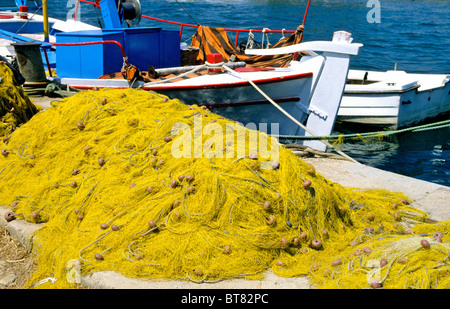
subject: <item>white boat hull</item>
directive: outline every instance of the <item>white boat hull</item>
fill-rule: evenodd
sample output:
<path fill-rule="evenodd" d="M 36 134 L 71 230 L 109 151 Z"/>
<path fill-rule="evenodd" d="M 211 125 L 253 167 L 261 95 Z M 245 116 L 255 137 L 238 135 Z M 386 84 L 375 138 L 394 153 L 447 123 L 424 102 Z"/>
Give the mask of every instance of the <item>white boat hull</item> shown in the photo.
<path fill-rule="evenodd" d="M 180 100 L 185 103 L 190 105 L 194 104 L 208 107 L 213 112 L 246 125 L 253 123 L 259 128 L 266 126 L 268 134 L 295 135 L 304 135 L 304 131 L 275 107 L 247 82 L 242 82 L 235 85 L 230 85 L 222 87 L 206 86 L 199 88 L 171 88 L 165 87 L 147 88 Z M 291 78 L 276 79 L 257 82 L 258 87 L 285 110 L 289 114 L 302 123 L 305 122 L 309 113 L 308 104 L 311 93 L 312 77 L 311 73 L 293 75 Z M 272 133 L 272 128 L 277 131 Z"/>
<path fill-rule="evenodd" d="M 139 81 L 132 84 L 125 80 L 107 79 L 81 79 L 61 78 L 58 82 L 80 89 L 105 88 L 121 88 L 138 87 L 148 91 L 154 91 L 180 101 L 188 105 L 194 105 L 205 106 L 215 113 L 249 126 L 254 124 L 258 129 L 267 128 L 266 133 L 278 135 L 305 135 L 304 130 L 288 118 L 260 94 L 249 82 L 229 73 L 221 73 L 219 74 L 206 75 L 181 81 L 164 84 L 145 84 Z M 310 112 L 309 105 L 314 80 L 310 65 L 306 64 L 303 68 L 307 71 L 299 71 L 287 69 L 278 69 L 267 71 L 248 73 L 238 73 L 251 80 L 265 93 L 291 115 L 302 123 L 306 121 Z M 312 61 L 318 69 L 322 61 L 322 56 Z"/>
<path fill-rule="evenodd" d="M 338 121 L 350 123 L 378 126 L 396 129 L 410 126 L 440 115 L 450 112 L 450 76 L 445 74 L 408 74 L 402 71 L 375 72 L 371 71 L 350 70 L 348 80 L 356 82 L 363 79 L 363 75 L 367 72 L 367 84 L 347 84 L 344 91 L 344 95 L 338 113 Z"/>

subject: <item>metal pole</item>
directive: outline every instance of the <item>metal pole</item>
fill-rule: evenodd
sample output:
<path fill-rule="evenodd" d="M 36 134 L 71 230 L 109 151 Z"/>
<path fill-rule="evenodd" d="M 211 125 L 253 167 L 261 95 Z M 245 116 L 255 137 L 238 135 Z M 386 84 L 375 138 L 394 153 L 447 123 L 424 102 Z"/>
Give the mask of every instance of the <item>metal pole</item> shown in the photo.
<path fill-rule="evenodd" d="M 49 42 L 49 29 L 48 12 L 48 0 L 44 0 L 43 7 L 44 31 L 44 40 L 45 42 Z"/>
<path fill-rule="evenodd" d="M 304 27 L 306 19 L 308 12 L 311 0 L 309 0 L 307 4 L 307 5 L 304 16 L 302 24 Z"/>

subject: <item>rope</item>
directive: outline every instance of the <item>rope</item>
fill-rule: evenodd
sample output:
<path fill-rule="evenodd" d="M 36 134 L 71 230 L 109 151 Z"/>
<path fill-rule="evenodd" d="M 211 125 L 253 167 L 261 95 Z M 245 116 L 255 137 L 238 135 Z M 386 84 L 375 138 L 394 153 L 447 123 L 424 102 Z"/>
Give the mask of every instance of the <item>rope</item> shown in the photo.
<path fill-rule="evenodd" d="M 262 48 L 264 48 L 265 40 L 267 40 L 267 45 L 266 47 L 267 49 L 271 47 L 272 44 L 270 43 L 269 38 L 267 31 L 271 31 L 270 30 L 269 28 L 263 28 L 262 35 Z"/>
<path fill-rule="evenodd" d="M 270 136 L 282 139 L 311 140 L 321 140 L 345 138 L 364 137 L 382 136 L 380 135 L 388 136 L 408 132 L 416 132 L 437 129 L 448 127 L 450 127 L 450 120 L 444 120 L 446 121 L 441 121 L 429 124 L 406 128 L 398 130 L 386 131 L 379 131 L 363 133 L 342 134 L 325 136 L 306 136 L 284 135 L 272 135 Z"/>
<path fill-rule="evenodd" d="M 176 0 L 177 3 L 190 18 L 197 24 L 197 26 L 201 25 L 188 13 L 190 12 L 186 12 L 188 11 L 180 4 L 178 0 Z"/>
<path fill-rule="evenodd" d="M 310 130 L 291 115 L 288 113 L 280 106 L 275 102 L 264 92 L 251 80 L 247 78 L 244 77 L 240 74 L 234 70 L 225 66 L 223 66 L 225 69 L 250 83 L 258 92 L 262 95 L 273 105 L 285 115 L 294 122 L 302 128 L 309 133 L 314 136 L 318 136 L 315 133 Z M 328 147 L 332 149 L 342 156 L 350 160 L 355 163 L 359 163 L 354 159 L 348 156 L 348 155 L 337 149 L 332 145 L 326 141 L 322 140 L 319 140 Z"/>
<path fill-rule="evenodd" d="M 30 18 L 28 18 L 26 22 L 17 30 L 16 34 L 18 34 L 32 19 L 37 13 L 41 8 L 42 10 L 42 8 L 47 1 L 48 0 L 44 0 L 46 1 L 42 2 L 41 6 L 32 14 Z"/>
<path fill-rule="evenodd" d="M 252 30 L 250 30 L 250 32 L 248 34 L 248 38 L 246 46 L 246 49 L 253 49 L 254 45 L 254 37 L 255 37 L 253 33 L 252 34 Z"/>

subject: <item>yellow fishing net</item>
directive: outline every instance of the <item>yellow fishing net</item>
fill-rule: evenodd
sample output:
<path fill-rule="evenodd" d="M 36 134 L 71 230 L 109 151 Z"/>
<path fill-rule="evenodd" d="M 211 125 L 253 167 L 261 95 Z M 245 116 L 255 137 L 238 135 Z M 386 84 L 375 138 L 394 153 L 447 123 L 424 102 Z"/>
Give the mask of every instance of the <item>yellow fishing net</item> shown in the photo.
<path fill-rule="evenodd" d="M 409 206 L 403 194 L 377 190 L 362 190 L 345 188 L 326 179 L 306 163 L 264 133 L 246 128 L 197 106 L 190 107 L 152 92 L 129 89 L 86 91 L 53 103 L 49 109 L 38 114 L 19 128 L 3 146 L 4 151 L 0 158 L 0 202 L 9 204 L 15 218 L 45 224 L 33 234 L 34 250 L 38 255 L 40 266 L 28 283 L 28 287 L 45 288 L 69 288 L 75 286 L 74 266 L 82 275 L 103 270 L 112 270 L 134 278 L 157 278 L 211 282 L 234 278 L 261 279 L 267 270 L 272 269 L 276 274 L 287 277 L 309 275 L 314 286 L 330 288 L 363 288 L 378 282 L 384 287 L 448 287 L 448 223 L 428 224 L 424 213 Z M 48 277 L 57 279 L 53 282 L 35 284 Z M 429 247 L 421 246 L 422 238 L 428 238 Z M 388 264 L 382 268 L 378 265 L 384 257 Z M 441 238 L 431 236 L 438 231 L 444 233 Z"/>
<path fill-rule="evenodd" d="M 18 86 L 14 78 L 14 74 L 13 73 L 6 63 L 0 61 L 0 136 L 9 136 L 17 127 L 26 122 L 39 111 L 39 107 L 35 106 L 31 101 L 21 86 Z"/>

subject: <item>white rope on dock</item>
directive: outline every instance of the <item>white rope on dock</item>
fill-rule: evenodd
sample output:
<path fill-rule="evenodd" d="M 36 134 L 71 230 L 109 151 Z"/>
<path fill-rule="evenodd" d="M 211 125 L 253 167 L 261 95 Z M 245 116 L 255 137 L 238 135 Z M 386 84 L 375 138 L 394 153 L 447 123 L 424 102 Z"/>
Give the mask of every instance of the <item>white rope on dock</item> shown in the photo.
<path fill-rule="evenodd" d="M 236 71 L 232 69 L 225 66 L 223 66 L 225 69 L 250 83 L 258 92 L 262 95 L 272 104 L 285 115 L 306 131 L 312 135 L 317 136 L 315 133 L 310 130 L 291 115 L 275 102 L 264 92 L 252 81 L 249 79 L 244 77 Z M 326 141 L 322 140 L 319 141 L 323 143 L 327 146 L 331 148 L 344 157 L 355 163 L 360 163 L 341 151 L 337 149 L 332 145 Z"/>

